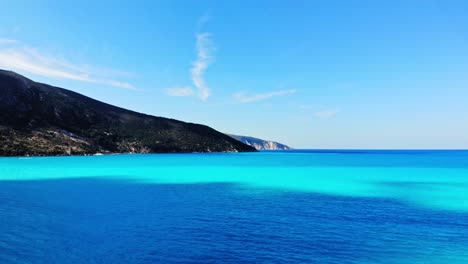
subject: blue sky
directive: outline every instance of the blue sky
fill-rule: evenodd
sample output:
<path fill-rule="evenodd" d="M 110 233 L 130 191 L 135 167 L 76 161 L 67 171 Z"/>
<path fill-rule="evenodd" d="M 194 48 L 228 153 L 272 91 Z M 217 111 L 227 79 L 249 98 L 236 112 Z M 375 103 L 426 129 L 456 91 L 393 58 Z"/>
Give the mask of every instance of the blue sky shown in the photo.
<path fill-rule="evenodd" d="M 140 112 L 209 125 L 220 131 L 275 140 L 300 148 L 468 148 L 468 5 L 466 1 L 190 1 L 85 1 L 7 1 L 2 2 L 0 13 L 0 68 L 14 70 L 36 80 L 73 90 L 103 101 Z"/>

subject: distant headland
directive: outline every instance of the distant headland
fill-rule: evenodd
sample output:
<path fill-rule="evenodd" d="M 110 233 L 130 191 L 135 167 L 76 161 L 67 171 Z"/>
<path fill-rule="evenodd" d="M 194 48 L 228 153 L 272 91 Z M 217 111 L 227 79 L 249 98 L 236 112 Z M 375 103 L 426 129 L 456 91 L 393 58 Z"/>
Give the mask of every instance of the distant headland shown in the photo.
<path fill-rule="evenodd" d="M 250 146 L 254 147 L 258 150 L 292 150 L 292 148 L 284 144 L 273 141 L 265 140 L 253 137 L 235 135 L 227 134 L 233 138 L 238 140 Z"/>

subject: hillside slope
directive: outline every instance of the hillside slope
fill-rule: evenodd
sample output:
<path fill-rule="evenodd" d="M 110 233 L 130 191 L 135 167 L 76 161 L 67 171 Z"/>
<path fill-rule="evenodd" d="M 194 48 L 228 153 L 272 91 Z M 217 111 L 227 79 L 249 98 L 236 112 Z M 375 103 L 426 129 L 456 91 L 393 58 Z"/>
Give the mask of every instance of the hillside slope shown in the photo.
<path fill-rule="evenodd" d="M 46 155 L 62 155 L 108 153 L 157 153 L 180 152 L 232 152 L 255 151 L 255 149 L 236 140 L 207 126 L 183 122 L 166 118 L 147 115 L 127 110 L 104 103 L 71 91 L 35 82 L 13 72 L 0 70 L 0 156 Z"/>

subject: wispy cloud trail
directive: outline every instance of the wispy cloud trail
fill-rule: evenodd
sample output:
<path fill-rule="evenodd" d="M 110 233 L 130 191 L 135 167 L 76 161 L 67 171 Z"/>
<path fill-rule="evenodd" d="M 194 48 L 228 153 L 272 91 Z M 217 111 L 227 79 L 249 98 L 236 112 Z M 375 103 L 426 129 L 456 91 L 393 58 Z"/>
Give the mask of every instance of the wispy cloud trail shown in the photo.
<path fill-rule="evenodd" d="M 190 71 L 193 84 L 198 90 L 198 95 L 202 101 L 206 101 L 211 94 L 211 91 L 207 84 L 205 80 L 204 75 L 209 65 L 213 62 L 214 58 L 212 54 L 213 48 L 213 42 L 210 33 L 205 32 L 196 35 L 196 39 L 197 59 L 193 63 Z"/>
<path fill-rule="evenodd" d="M 291 90 L 287 90 L 275 91 L 265 93 L 257 94 L 250 94 L 242 93 L 242 92 L 234 94 L 234 98 L 237 102 L 242 103 L 248 103 L 265 100 L 275 97 L 281 96 L 285 96 L 290 95 L 296 93 L 296 90 L 292 89 Z"/>
<path fill-rule="evenodd" d="M 190 87 L 176 87 L 172 88 L 169 88 L 165 90 L 166 95 L 171 96 L 179 97 L 192 96 L 194 93 L 193 89 Z"/>
<path fill-rule="evenodd" d="M 105 85 L 126 89 L 137 90 L 132 84 L 99 75 L 98 71 L 95 71 L 89 67 L 73 64 L 67 61 L 50 56 L 45 55 L 33 48 L 23 45 L 18 45 L 21 43 L 16 40 L 12 40 L 0 39 L 0 68 L 16 71 L 22 71 L 50 78 L 65 79 L 77 81 Z"/>
<path fill-rule="evenodd" d="M 197 23 L 197 30 L 196 39 L 195 48 L 196 46 L 196 58 L 193 62 L 189 70 L 193 88 L 189 86 L 164 89 L 165 94 L 169 96 L 198 96 L 202 101 L 206 101 L 211 95 L 211 90 L 205 79 L 205 74 L 210 65 L 214 62 L 215 59 L 213 53 L 215 48 L 211 33 L 201 31 L 203 26 L 209 19 L 209 15 L 206 14 L 200 18 Z"/>
<path fill-rule="evenodd" d="M 337 109 L 324 109 L 326 110 L 319 111 L 314 113 L 314 116 L 321 119 L 330 119 L 335 117 L 339 112 L 339 110 Z"/>
<path fill-rule="evenodd" d="M 17 40 L 13 39 L 0 38 L 0 44 L 13 44 L 18 42 Z"/>

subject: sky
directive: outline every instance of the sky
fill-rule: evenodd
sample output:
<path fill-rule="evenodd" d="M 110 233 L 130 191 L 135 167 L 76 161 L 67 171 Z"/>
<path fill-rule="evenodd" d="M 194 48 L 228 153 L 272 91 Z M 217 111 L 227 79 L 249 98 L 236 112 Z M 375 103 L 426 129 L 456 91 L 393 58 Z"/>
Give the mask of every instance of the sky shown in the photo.
<path fill-rule="evenodd" d="M 219 131 L 279 141 L 296 148 L 373 149 L 468 149 L 468 12 L 468 1 L 396 0 L 368 1 L 362 0 L 336 1 L 330 0 L 208 1 L 201 0 L 163 1 L 82 1 L 4 0 L 0 12 L 0 68 L 15 71 L 34 80 L 69 89 L 108 103 L 140 112 L 208 125 Z"/>

